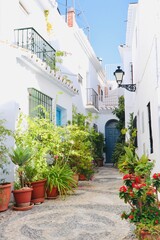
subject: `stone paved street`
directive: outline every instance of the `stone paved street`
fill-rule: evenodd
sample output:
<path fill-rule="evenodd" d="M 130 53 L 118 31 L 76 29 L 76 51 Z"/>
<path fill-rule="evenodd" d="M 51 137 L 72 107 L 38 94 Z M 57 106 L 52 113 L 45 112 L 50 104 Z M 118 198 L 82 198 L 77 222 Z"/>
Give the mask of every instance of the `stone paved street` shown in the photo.
<path fill-rule="evenodd" d="M 75 193 L 69 196 L 63 201 L 59 198 L 52 200 L 46 200 L 43 204 L 34 206 L 31 210 L 22 212 L 18 211 L 14 211 L 10 209 L 4 212 L 0 213 L 0 240 L 79 240 L 129 240 L 134 239 L 132 232 L 133 231 L 132 226 L 124 220 L 121 220 L 120 216 L 122 211 L 127 209 L 127 205 L 124 204 L 122 200 L 119 199 L 118 194 L 118 190 L 122 183 L 121 177 L 116 169 L 110 166 L 111 167 L 102 167 L 98 168 L 93 181 L 89 181 L 79 182 L 79 187 L 75 191 Z"/>

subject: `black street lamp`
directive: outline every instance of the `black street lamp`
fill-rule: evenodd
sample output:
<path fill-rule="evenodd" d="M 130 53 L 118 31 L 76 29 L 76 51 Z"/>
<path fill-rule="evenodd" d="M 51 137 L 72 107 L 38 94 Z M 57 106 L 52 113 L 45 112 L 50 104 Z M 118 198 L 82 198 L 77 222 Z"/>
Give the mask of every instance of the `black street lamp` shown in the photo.
<path fill-rule="evenodd" d="M 136 91 L 136 84 L 122 84 L 123 78 L 123 77 L 125 73 L 120 67 L 119 65 L 116 70 L 113 74 L 115 75 L 116 81 L 118 85 L 118 87 L 120 87 L 124 88 L 129 91 L 134 92 Z"/>

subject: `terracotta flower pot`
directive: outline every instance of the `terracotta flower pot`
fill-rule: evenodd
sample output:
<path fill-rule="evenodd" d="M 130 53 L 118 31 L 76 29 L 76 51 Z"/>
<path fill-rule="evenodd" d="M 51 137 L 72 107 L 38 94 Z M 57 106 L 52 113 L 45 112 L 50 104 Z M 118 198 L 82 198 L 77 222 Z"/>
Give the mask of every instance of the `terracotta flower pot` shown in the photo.
<path fill-rule="evenodd" d="M 85 175 L 83 174 L 79 174 L 79 180 L 82 181 L 86 181 L 87 179 Z"/>
<path fill-rule="evenodd" d="M 154 240 L 152 239 L 156 240 L 160 240 L 160 236 L 156 235 L 151 235 L 151 233 L 149 231 L 145 230 L 141 230 L 140 235 L 141 239 Z"/>
<path fill-rule="evenodd" d="M 33 202 L 35 204 L 43 203 L 45 199 L 45 189 L 46 179 L 42 179 L 44 180 L 34 181 L 36 182 L 31 182 L 31 185 L 33 189 L 32 193 L 31 202 Z"/>
<path fill-rule="evenodd" d="M 51 192 L 50 189 L 46 189 L 47 199 L 53 199 L 57 198 L 57 197 L 59 193 L 58 192 L 58 188 L 56 187 L 52 187 L 52 188 Z"/>
<path fill-rule="evenodd" d="M 0 212 L 3 211 L 7 210 L 8 208 L 9 203 L 11 194 L 11 183 L 3 183 L 5 184 L 1 184 L 0 187 Z"/>
<path fill-rule="evenodd" d="M 12 191 L 13 193 L 16 204 L 16 207 L 23 207 L 21 208 L 25 207 L 30 206 L 31 202 L 31 197 L 33 189 L 28 187 L 24 187 L 24 188 L 18 190 L 14 190 Z"/>
<path fill-rule="evenodd" d="M 145 230 L 141 230 L 140 235 L 141 239 L 151 239 L 151 234 L 147 231 Z"/>
<path fill-rule="evenodd" d="M 80 175 L 75 173 L 73 176 L 74 181 L 75 179 L 76 185 L 78 185 L 79 176 Z"/>

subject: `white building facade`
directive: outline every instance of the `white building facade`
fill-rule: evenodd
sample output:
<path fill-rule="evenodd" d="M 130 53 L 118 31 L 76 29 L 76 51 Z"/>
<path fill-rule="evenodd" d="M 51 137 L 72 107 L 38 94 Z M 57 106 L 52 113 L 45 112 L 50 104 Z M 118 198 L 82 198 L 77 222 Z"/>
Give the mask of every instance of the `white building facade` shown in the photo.
<path fill-rule="evenodd" d="M 126 44 L 120 47 L 120 51 L 123 61 L 125 75 L 124 79 L 124 83 L 136 84 L 136 92 L 134 93 L 125 90 L 125 100 L 126 120 L 126 124 L 129 120 L 129 114 L 133 112 L 134 114 L 137 130 L 137 135 L 138 145 L 137 149 L 138 155 L 147 154 L 148 158 L 156 161 L 155 168 L 156 172 L 160 170 L 160 94 L 160 31 L 159 27 L 160 23 L 160 1 L 154 0 L 153 1 L 139 0 L 139 2 L 134 4 L 129 4 L 126 39 Z"/>
<path fill-rule="evenodd" d="M 5 119 L 8 128 L 15 130 L 18 117 L 20 112 L 30 115 L 42 114 L 35 109 L 37 105 L 43 105 L 50 113 L 51 121 L 58 125 L 66 125 L 68 121 L 72 121 L 72 107 L 75 106 L 78 112 L 86 115 L 90 111 L 95 118 L 91 124 L 96 126 L 99 131 L 105 134 L 106 122 L 117 119 L 112 113 L 113 107 L 117 106 L 117 97 L 113 102 L 109 102 L 108 90 L 105 77 L 105 72 L 101 62 L 97 57 L 94 51 L 82 29 L 80 29 L 76 23 L 74 9 L 69 9 L 67 20 L 58 12 L 58 3 L 54 0 L 11 0 L 0 0 L 0 37 L 1 71 L 0 104 L 0 118 Z M 64 54 L 60 57 L 55 57 L 57 51 Z M 14 146 L 13 141 L 9 145 Z M 57 68 L 55 71 L 55 63 Z"/>

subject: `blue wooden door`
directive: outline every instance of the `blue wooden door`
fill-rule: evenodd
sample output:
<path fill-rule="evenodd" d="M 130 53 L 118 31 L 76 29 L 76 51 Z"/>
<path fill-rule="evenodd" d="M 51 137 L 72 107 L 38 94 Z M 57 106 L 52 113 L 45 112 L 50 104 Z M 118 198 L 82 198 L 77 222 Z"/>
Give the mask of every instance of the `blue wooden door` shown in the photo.
<path fill-rule="evenodd" d="M 61 126 L 61 109 L 57 107 L 56 110 L 56 124 L 57 126 Z"/>
<path fill-rule="evenodd" d="M 112 161 L 112 154 L 114 150 L 115 146 L 116 143 L 119 136 L 119 131 L 116 127 L 116 125 L 117 121 L 113 120 L 109 121 L 106 125 L 105 130 L 105 136 L 106 152 L 106 163 L 111 163 Z"/>

